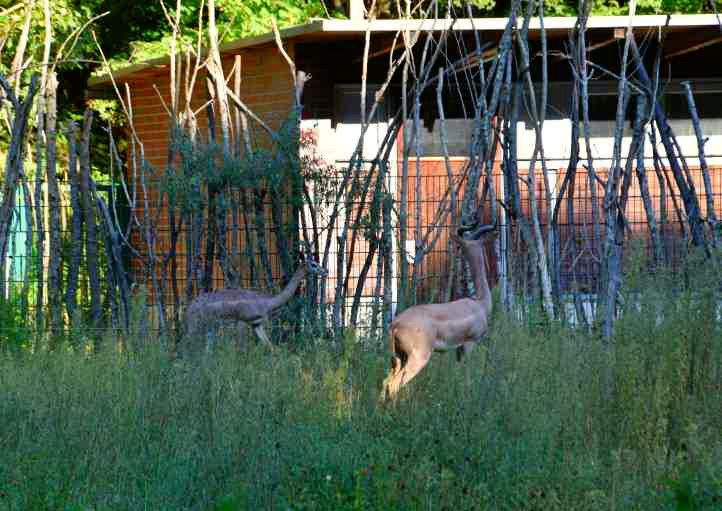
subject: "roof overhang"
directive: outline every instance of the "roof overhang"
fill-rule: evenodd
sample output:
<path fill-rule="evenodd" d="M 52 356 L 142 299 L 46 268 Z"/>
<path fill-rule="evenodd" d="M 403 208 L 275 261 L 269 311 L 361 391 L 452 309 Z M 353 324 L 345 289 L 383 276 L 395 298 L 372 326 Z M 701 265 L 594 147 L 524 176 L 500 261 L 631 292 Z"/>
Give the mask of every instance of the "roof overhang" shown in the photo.
<path fill-rule="evenodd" d="M 446 19 L 403 20 L 398 19 L 380 20 L 345 20 L 333 19 L 315 20 L 305 24 L 290 27 L 280 30 L 282 40 L 296 40 L 305 42 L 320 41 L 336 38 L 349 38 L 362 37 L 368 31 L 374 34 L 390 34 L 402 31 L 444 31 L 448 30 L 461 31 L 500 32 L 504 30 L 508 22 L 508 18 L 461 18 L 456 20 Z M 676 32 L 683 32 L 705 27 L 715 27 L 720 25 L 718 18 L 711 14 L 687 15 L 676 14 L 671 16 L 663 15 L 640 15 L 633 18 L 631 24 L 634 30 L 662 29 L 666 24 L 669 30 Z M 128 79 L 141 72 L 167 67 L 169 60 L 169 56 L 159 58 L 112 71 L 112 78 L 118 81 Z M 566 34 L 576 25 L 577 17 L 547 17 L 543 19 L 545 29 L 549 37 L 558 37 Z M 258 36 L 245 38 L 222 45 L 219 49 L 222 54 L 274 42 L 274 33 L 268 33 Z M 628 16 L 593 16 L 588 19 L 587 26 L 590 31 L 628 27 L 630 21 Z M 88 79 L 89 89 L 103 89 L 111 82 L 111 76 L 108 73 Z M 534 38 L 540 33 L 542 24 L 540 18 L 532 18 L 529 25 L 530 37 Z"/>

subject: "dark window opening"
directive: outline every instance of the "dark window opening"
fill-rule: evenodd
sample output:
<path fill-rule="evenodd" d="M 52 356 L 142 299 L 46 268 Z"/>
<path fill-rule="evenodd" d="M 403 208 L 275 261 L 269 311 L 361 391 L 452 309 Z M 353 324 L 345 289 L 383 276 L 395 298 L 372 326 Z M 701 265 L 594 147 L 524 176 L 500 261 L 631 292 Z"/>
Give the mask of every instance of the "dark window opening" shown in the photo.
<path fill-rule="evenodd" d="M 615 121 L 616 117 L 618 102 L 618 95 L 605 94 L 603 95 L 590 95 L 588 101 L 589 117 L 590 121 Z M 624 117 L 625 121 L 633 121 L 635 112 L 635 101 L 631 97 L 628 102 Z M 583 119 L 582 103 L 580 99 L 580 119 Z"/>
<path fill-rule="evenodd" d="M 701 119 L 714 118 L 722 118 L 722 93 L 718 92 L 706 92 L 704 93 L 693 93 L 694 101 L 698 114 Z M 662 98 L 662 103 L 664 107 L 666 115 L 671 119 L 687 119 L 691 118 L 686 95 L 678 92 L 673 94 L 665 94 Z"/>

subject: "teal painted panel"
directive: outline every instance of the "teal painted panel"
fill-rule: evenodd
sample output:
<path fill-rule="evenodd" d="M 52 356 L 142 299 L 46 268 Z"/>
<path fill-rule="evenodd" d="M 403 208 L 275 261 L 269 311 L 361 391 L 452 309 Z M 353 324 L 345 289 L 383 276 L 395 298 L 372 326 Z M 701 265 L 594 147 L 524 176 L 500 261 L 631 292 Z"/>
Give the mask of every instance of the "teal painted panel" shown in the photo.
<path fill-rule="evenodd" d="M 26 245 L 30 222 L 29 221 L 25 205 L 25 197 L 22 188 L 17 188 L 15 204 L 12 215 L 6 260 L 6 280 L 10 285 L 6 287 L 11 290 L 14 283 L 17 287 L 23 282 L 25 274 L 29 267 L 29 256 L 26 252 Z"/>

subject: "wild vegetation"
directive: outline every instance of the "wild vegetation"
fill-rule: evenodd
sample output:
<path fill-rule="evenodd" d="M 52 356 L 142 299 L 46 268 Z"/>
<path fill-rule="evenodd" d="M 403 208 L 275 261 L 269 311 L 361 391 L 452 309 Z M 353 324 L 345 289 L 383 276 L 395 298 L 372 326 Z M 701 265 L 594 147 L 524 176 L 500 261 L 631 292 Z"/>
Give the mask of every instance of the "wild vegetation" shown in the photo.
<path fill-rule="evenodd" d="M 348 331 L 340 344 L 309 339 L 301 346 L 285 345 L 273 356 L 250 336 L 226 332 L 216 351 L 192 363 L 177 361 L 145 332 L 142 310 L 134 316 L 131 334 L 135 350 L 108 349 L 91 357 L 84 352 L 82 328 L 74 342 L 52 352 L 2 352 L 0 366 L 0 508 L 7 509 L 420 509 L 640 509 L 719 509 L 722 504 L 722 335 L 713 288 L 671 293 L 673 274 L 638 275 L 625 297 L 638 303 L 621 318 L 608 351 L 596 337 L 538 317 L 522 324 L 499 311 L 482 346 L 458 367 L 452 355 L 434 357 L 425 371 L 403 391 L 397 405 L 378 408 L 377 399 L 388 358 L 386 347 Z M 719 274 L 690 274 L 697 284 L 719 278 Z"/>

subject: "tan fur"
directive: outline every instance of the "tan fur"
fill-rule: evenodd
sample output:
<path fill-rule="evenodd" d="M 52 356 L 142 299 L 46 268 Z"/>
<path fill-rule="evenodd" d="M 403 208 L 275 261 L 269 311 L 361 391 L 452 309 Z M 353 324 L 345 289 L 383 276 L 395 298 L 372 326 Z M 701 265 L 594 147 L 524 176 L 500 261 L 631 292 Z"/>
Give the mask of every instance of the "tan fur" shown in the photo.
<path fill-rule="evenodd" d="M 456 350 L 458 360 L 472 349 L 487 332 L 488 322 L 492 307 L 491 296 L 486 275 L 484 248 L 483 244 L 486 232 L 490 230 L 488 226 L 477 229 L 477 234 L 468 240 L 454 234 L 454 239 L 461 245 L 462 251 L 469 265 L 475 280 L 477 296 L 439 304 L 418 305 L 408 308 L 392 321 L 390 329 L 390 346 L 392 354 L 392 367 L 389 376 L 384 380 L 381 401 L 386 401 L 395 399 L 401 387 L 407 384 L 425 367 L 434 351 Z"/>

